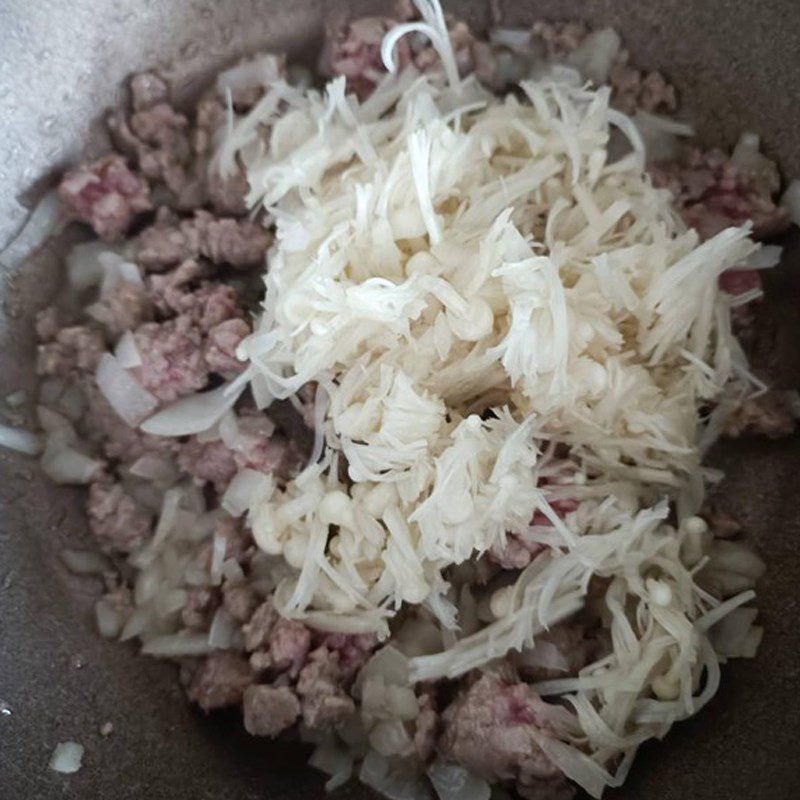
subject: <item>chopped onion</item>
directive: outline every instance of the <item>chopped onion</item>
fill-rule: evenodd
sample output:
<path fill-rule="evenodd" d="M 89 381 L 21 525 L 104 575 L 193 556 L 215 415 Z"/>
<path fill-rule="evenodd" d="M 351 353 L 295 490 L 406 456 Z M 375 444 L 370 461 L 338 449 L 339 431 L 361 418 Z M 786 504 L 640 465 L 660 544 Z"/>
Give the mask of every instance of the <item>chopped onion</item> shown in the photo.
<path fill-rule="evenodd" d="M 676 156 L 678 143 L 676 137 L 694 137 L 694 129 L 689 125 L 670 118 L 660 116 L 638 109 L 633 117 L 633 121 L 644 143 L 647 162 L 666 161 Z"/>
<path fill-rule="evenodd" d="M 130 467 L 130 473 L 138 477 L 158 483 L 170 485 L 176 481 L 179 476 L 172 459 L 166 457 L 153 454 L 145 454 L 135 461 Z"/>
<path fill-rule="evenodd" d="M 12 408 L 18 408 L 24 405 L 27 400 L 27 393 L 23 390 L 19 390 L 9 394 L 5 397 L 5 401 L 8 406 Z"/>
<path fill-rule="evenodd" d="M 53 190 L 44 195 L 29 215 L 18 233 L 12 240 L 0 253 L 0 263 L 12 269 L 17 267 L 37 250 L 53 235 L 58 231 L 64 219 L 57 191 Z"/>
<path fill-rule="evenodd" d="M 385 694 L 387 707 L 392 716 L 405 721 L 410 721 L 416 719 L 419 713 L 419 707 L 416 696 L 413 689 L 400 686 L 388 685 Z"/>
<path fill-rule="evenodd" d="M 100 553 L 95 551 L 87 550 L 63 549 L 60 554 L 62 559 L 69 570 L 75 574 L 80 575 L 101 575 L 109 570 L 111 565 L 107 558 Z"/>
<path fill-rule="evenodd" d="M 101 286 L 101 294 L 105 295 L 114 289 L 122 282 L 132 283 L 138 285 L 143 285 L 143 280 L 138 267 L 119 254 L 111 251 L 105 251 L 98 254 L 97 259 L 103 270 Z"/>
<path fill-rule="evenodd" d="M 755 657 L 763 634 L 763 628 L 753 625 L 758 613 L 757 609 L 748 607 L 733 610 L 711 628 L 709 632 L 709 637 L 716 652 L 722 656 L 751 658 Z"/>
<path fill-rule="evenodd" d="M 227 488 L 221 499 L 221 505 L 231 516 L 237 518 L 243 515 L 258 498 L 267 499 L 274 484 L 270 477 L 258 471 L 249 469 L 244 469 L 237 473 Z"/>
<path fill-rule="evenodd" d="M 517 657 L 518 663 L 524 666 L 540 668 L 562 672 L 568 672 L 570 668 L 569 662 L 559 648 L 552 642 L 545 640 L 535 641 L 533 649 L 525 650 Z"/>
<path fill-rule="evenodd" d="M 114 354 L 121 367 L 125 369 L 130 369 L 141 366 L 142 362 L 141 355 L 136 344 L 135 338 L 132 332 L 128 330 L 124 332 L 118 341 L 115 347 Z"/>
<path fill-rule="evenodd" d="M 220 607 L 215 613 L 208 634 L 208 643 L 212 648 L 219 649 L 232 649 L 235 641 L 236 634 L 239 629 L 239 625 L 224 607 Z"/>
<path fill-rule="evenodd" d="M 65 774 L 70 774 L 75 773 L 80 770 L 82 759 L 84 752 L 84 747 L 78 743 L 69 741 L 67 742 L 58 743 L 52 755 L 49 765 L 50 769 L 57 772 Z"/>
<path fill-rule="evenodd" d="M 155 410 L 158 405 L 157 399 L 148 391 L 143 388 L 139 383 L 120 363 L 111 353 L 103 353 L 96 374 L 96 382 L 101 392 L 115 411 L 125 422 L 134 427 Z"/>
<path fill-rule="evenodd" d="M 121 249 L 101 241 L 94 241 L 74 246 L 66 256 L 68 279 L 72 287 L 79 292 L 98 285 L 102 282 L 107 270 L 107 256 L 111 255 L 117 258 L 121 257 Z"/>
<path fill-rule="evenodd" d="M 392 645 L 387 645 L 376 652 L 365 665 L 359 673 L 354 686 L 354 690 L 357 697 L 366 679 L 374 676 L 382 678 L 386 685 L 406 686 L 410 685 L 409 674 L 409 659 Z"/>
<path fill-rule="evenodd" d="M 75 444 L 78 438 L 74 428 L 70 421 L 60 414 L 45 406 L 39 405 L 36 409 L 37 417 L 39 424 L 47 435 L 48 444 Z"/>
<path fill-rule="evenodd" d="M 599 86 L 607 82 L 615 59 L 621 47 L 621 40 L 618 33 L 612 28 L 608 27 L 592 32 L 583 41 L 567 58 L 567 63 L 580 71 L 583 76 L 591 80 L 595 85 Z"/>
<path fill-rule="evenodd" d="M 211 561 L 209 569 L 210 580 L 212 585 L 217 585 L 221 582 L 222 576 L 222 566 L 225 559 L 225 554 L 227 546 L 227 541 L 225 537 L 219 534 L 215 534 L 213 540 Z"/>
<path fill-rule="evenodd" d="M 792 222 L 796 225 L 800 226 L 800 180 L 792 180 L 785 191 L 780 202 L 781 206 L 787 209 Z"/>
<path fill-rule="evenodd" d="M 42 450 L 42 443 L 40 437 L 28 431 L 0 424 L 0 446 L 22 453 L 29 455 L 36 455 Z"/>
<path fill-rule="evenodd" d="M 532 48 L 532 32 L 528 29 L 492 28 L 489 33 L 489 39 L 492 44 L 499 47 L 504 47 L 520 55 L 530 58 L 534 55 Z"/>
<path fill-rule="evenodd" d="M 159 636 L 148 641 L 142 648 L 143 654 L 164 658 L 176 658 L 206 655 L 215 649 L 209 643 L 207 634 L 182 632 L 177 634 Z"/>
<path fill-rule="evenodd" d="M 455 764 L 448 764 L 437 760 L 432 763 L 428 769 L 428 775 L 440 800 L 488 800 L 491 795 L 491 788 L 487 782 L 469 772 L 465 768 Z"/>
<path fill-rule="evenodd" d="M 120 634 L 123 628 L 124 620 L 119 612 L 107 599 L 103 598 L 96 603 L 95 608 L 95 613 L 98 632 L 105 638 L 117 638 Z"/>
<path fill-rule="evenodd" d="M 368 737 L 370 745 L 380 754 L 387 757 L 401 755 L 409 751 L 414 746 L 401 720 L 397 719 L 379 720 L 371 730 Z"/>
<path fill-rule="evenodd" d="M 265 88 L 281 78 L 283 71 L 283 63 L 281 58 L 272 54 L 267 54 L 237 65 L 221 72 L 218 76 L 216 82 L 217 91 L 224 96 L 227 90 L 233 93 L 254 88 Z"/>
<path fill-rule="evenodd" d="M 245 574 L 240 564 L 236 559 L 230 558 L 223 563 L 222 569 L 222 573 L 227 582 L 232 584 L 236 584 L 245 582 L 246 578 Z"/>
<path fill-rule="evenodd" d="M 103 462 L 96 460 L 73 448 L 65 445 L 48 445 L 41 461 L 42 469 L 49 478 L 58 484 L 77 485 L 88 484 L 99 470 L 103 468 Z"/>
<path fill-rule="evenodd" d="M 343 748 L 331 742 L 326 741 L 316 747 L 308 762 L 310 766 L 331 776 L 325 785 L 326 791 L 331 792 L 348 781 L 352 774 L 353 762 L 353 756 Z"/>
<path fill-rule="evenodd" d="M 243 383 L 236 392 L 228 392 L 229 383 L 213 390 L 185 397 L 156 413 L 140 426 L 144 432 L 161 436 L 182 436 L 200 433 L 209 429 L 235 404 L 244 388 Z"/>
<path fill-rule="evenodd" d="M 86 398 L 82 390 L 76 385 L 71 385 L 65 389 L 58 400 L 57 406 L 71 422 L 78 422 L 84 415 L 86 408 Z"/>
<path fill-rule="evenodd" d="M 747 264 L 741 265 L 741 269 L 760 269 L 771 268 L 778 265 L 781 260 L 783 252 L 783 247 L 776 245 L 762 245 L 759 249 L 748 258 Z M 737 266 L 732 269 L 737 269 Z"/>
<path fill-rule="evenodd" d="M 420 775 L 416 774 L 410 764 L 406 762 L 399 767 L 393 768 L 393 762 L 371 749 L 362 763 L 359 775 L 360 781 L 391 800 L 430 800 L 429 792 L 425 782 Z"/>
<path fill-rule="evenodd" d="M 736 165 L 739 171 L 748 178 L 750 182 L 759 185 L 770 194 L 777 192 L 780 187 L 780 175 L 776 164 L 760 152 L 760 138 L 757 134 L 750 132 L 743 132 L 731 155 L 731 162 Z"/>

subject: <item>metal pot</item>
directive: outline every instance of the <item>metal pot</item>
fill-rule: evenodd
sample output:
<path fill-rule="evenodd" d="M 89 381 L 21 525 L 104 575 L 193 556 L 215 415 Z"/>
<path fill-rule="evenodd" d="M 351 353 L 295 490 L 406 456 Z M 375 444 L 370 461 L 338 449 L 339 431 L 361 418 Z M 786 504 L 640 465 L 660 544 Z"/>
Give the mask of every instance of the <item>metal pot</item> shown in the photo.
<path fill-rule="evenodd" d="M 177 685 L 174 667 L 136 656 L 133 647 L 104 642 L 94 633 L 91 610 L 100 585 L 70 577 L 56 555 L 65 544 L 87 541 L 77 492 L 53 487 L 39 476 L 30 462 L 2 451 L 0 465 L 0 796 L 13 800 L 24 798 L 295 798 L 322 797 L 321 779 L 304 765 L 300 748 L 249 738 L 233 716 L 206 718 L 188 707 Z M 0 242 L 5 241 L 24 218 L 25 207 L 65 164 L 104 147 L 99 121 L 104 108 L 117 102 L 120 83 L 133 70 L 174 62 L 173 80 L 181 96 L 189 97 L 210 73 L 246 52 L 274 48 L 313 60 L 325 18 L 388 7 L 390 3 L 259 0 L 70 0 L 0 0 Z M 720 695 L 697 719 L 677 726 L 664 742 L 645 746 L 619 798 L 785 800 L 800 796 L 800 722 L 796 694 L 800 665 L 798 586 L 800 582 L 800 440 L 726 442 L 713 459 L 727 471 L 726 508 L 740 518 L 770 567 L 758 593 L 766 634 L 757 660 L 725 667 Z M 584 18 L 596 25 L 612 24 L 622 33 L 639 65 L 662 68 L 679 88 L 683 102 L 707 142 L 730 146 L 743 128 L 761 133 L 768 153 L 778 158 L 788 176 L 800 176 L 800 105 L 800 9 L 795 0 L 709 0 L 649 2 L 645 0 L 463 0 L 448 7 L 481 29 L 493 23 L 520 24 L 539 18 Z M 2 266 L 4 308 L 0 312 L 0 392 L 34 386 L 32 313 L 58 293 L 58 257 L 47 251 L 16 274 Z M 796 328 L 800 303 L 800 235 L 787 236 L 785 264 L 767 278 L 767 299 L 757 310 L 762 331 L 756 368 L 779 387 L 800 386 L 800 350 Z M 75 739 L 86 746 L 83 770 L 68 777 L 46 768 L 56 742 Z M 105 721 L 114 723 L 114 733 L 104 739 L 98 730 Z M 366 790 L 356 786 L 343 794 L 365 798 Z"/>

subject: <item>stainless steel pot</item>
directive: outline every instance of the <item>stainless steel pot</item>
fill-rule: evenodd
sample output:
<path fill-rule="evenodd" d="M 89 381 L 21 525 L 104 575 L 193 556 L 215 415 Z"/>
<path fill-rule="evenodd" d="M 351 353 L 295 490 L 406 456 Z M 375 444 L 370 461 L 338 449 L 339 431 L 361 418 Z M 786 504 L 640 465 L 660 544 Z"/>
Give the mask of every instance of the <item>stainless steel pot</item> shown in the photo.
<path fill-rule="evenodd" d="M 172 667 L 135 656 L 134 649 L 101 641 L 92 630 L 91 607 L 100 586 L 68 576 L 56 555 L 65 544 L 86 540 L 77 493 L 48 485 L 26 460 L 1 452 L 0 463 L 0 797 L 10 800 L 63 797 L 137 799 L 306 798 L 322 796 L 320 779 L 302 768 L 302 754 L 290 747 L 248 738 L 235 718 L 205 718 L 185 705 Z M 0 242 L 5 241 L 24 218 L 24 207 L 65 164 L 104 147 L 99 120 L 103 108 L 116 102 L 121 81 L 135 69 L 174 62 L 173 77 L 182 96 L 189 96 L 210 72 L 244 53 L 268 47 L 313 59 L 325 19 L 343 11 L 364 12 L 390 3 L 259 0 L 0 0 Z M 759 596 L 767 633 L 757 661 L 726 666 L 722 689 L 713 704 L 693 721 L 677 726 L 664 743 L 646 746 L 619 798 L 788 800 L 800 796 L 800 718 L 797 701 L 800 661 L 798 590 L 800 580 L 800 438 L 780 442 L 742 441 L 720 447 L 714 460 L 727 471 L 726 506 L 743 521 L 770 565 Z M 490 0 L 465 0 L 447 5 L 481 29 L 494 22 L 523 23 L 538 18 L 582 18 L 619 28 L 641 66 L 663 68 L 681 91 L 684 102 L 708 142 L 730 145 L 742 129 L 756 130 L 789 175 L 800 176 L 800 7 L 795 0 Z M 59 290 L 57 257 L 46 253 L 16 274 L 2 266 L 0 392 L 33 387 L 31 314 Z M 800 386 L 800 236 L 788 236 L 786 263 L 768 279 L 768 300 L 758 308 L 763 331 L 758 368 L 779 387 Z M 86 746 L 83 770 L 72 776 L 57 775 L 46 767 L 56 742 L 75 739 Z M 103 739 L 98 727 L 110 720 L 115 733 Z M 364 797 L 358 786 L 344 793 Z"/>

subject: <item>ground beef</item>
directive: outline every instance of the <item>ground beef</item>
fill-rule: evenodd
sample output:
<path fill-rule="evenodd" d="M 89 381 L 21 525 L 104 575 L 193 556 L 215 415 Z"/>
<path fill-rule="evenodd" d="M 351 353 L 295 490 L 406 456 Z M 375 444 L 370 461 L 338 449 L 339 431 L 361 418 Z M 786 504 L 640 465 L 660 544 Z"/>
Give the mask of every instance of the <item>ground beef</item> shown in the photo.
<path fill-rule="evenodd" d="M 143 363 L 133 371 L 141 384 L 163 402 L 171 402 L 182 396 L 192 394 L 205 387 L 208 380 L 208 368 L 203 357 L 202 336 L 187 315 L 161 323 L 147 323 L 134 330 L 135 341 Z"/>
<path fill-rule="evenodd" d="M 354 712 L 355 704 L 342 688 L 344 678 L 339 663 L 339 654 L 321 646 L 311 653 L 307 663 L 300 673 L 297 685 L 297 693 L 301 699 L 301 706 L 304 723 L 311 728 L 328 728 L 344 720 Z"/>
<path fill-rule="evenodd" d="M 305 457 L 293 442 L 289 441 L 278 435 L 269 436 L 263 435 L 248 437 L 234 454 L 234 458 L 240 469 L 248 468 L 269 474 L 275 474 L 280 480 L 285 481 L 297 473 L 303 464 Z M 240 430 L 243 423 L 240 419 Z"/>
<path fill-rule="evenodd" d="M 724 432 L 727 436 L 736 437 L 744 435 L 757 435 L 777 439 L 791 435 L 796 427 L 796 414 L 793 408 L 794 394 L 773 390 L 757 398 L 744 400 L 736 411 L 725 423 Z"/>
<path fill-rule="evenodd" d="M 130 127 L 134 134 L 142 141 L 159 149 L 164 148 L 173 149 L 177 147 L 183 149 L 186 145 L 186 130 L 188 126 L 188 121 L 185 116 L 179 114 L 166 102 L 161 102 L 133 113 L 130 118 Z"/>
<path fill-rule="evenodd" d="M 249 185 L 247 179 L 243 173 L 239 172 L 227 178 L 223 178 L 216 174 L 211 174 L 207 180 L 207 188 L 208 198 L 213 210 L 217 214 L 227 216 L 239 216 L 245 214 L 247 210 L 245 198 L 249 190 Z"/>
<path fill-rule="evenodd" d="M 139 169 L 148 180 L 154 183 L 162 183 L 171 191 L 179 206 L 183 206 L 183 196 L 193 181 L 190 171 L 192 156 L 189 135 L 189 123 L 185 116 L 176 112 L 165 98 L 158 102 L 140 108 L 129 115 L 122 111 L 112 113 L 107 122 L 113 141 L 121 151 L 136 159 Z"/>
<path fill-rule="evenodd" d="M 90 485 L 87 507 L 87 512 L 89 527 L 103 550 L 129 553 L 141 546 L 151 535 L 153 523 L 153 515 L 140 505 L 127 493 L 123 487 L 106 475 Z"/>
<path fill-rule="evenodd" d="M 98 236 L 107 241 L 116 241 L 121 239 L 137 215 L 152 208 L 147 184 L 136 174 L 129 169 L 124 159 L 118 155 L 111 155 L 91 163 L 82 165 L 66 174 L 59 187 L 59 196 L 67 211 L 75 218 L 90 225 Z"/>
<path fill-rule="evenodd" d="M 609 82 L 612 88 L 612 104 L 628 115 L 632 115 L 639 109 L 654 113 L 669 114 L 677 109 L 677 100 L 674 87 L 667 82 L 661 73 L 654 71 L 645 74 L 626 63 L 617 63 L 612 67 L 609 77 Z"/>
<path fill-rule="evenodd" d="M 319 644 L 338 656 L 338 667 L 343 678 L 350 680 L 366 663 L 379 643 L 375 634 L 325 634 L 318 640 Z"/>
<path fill-rule="evenodd" d="M 226 110 L 220 98 L 214 93 L 210 93 L 200 99 L 195 108 L 195 125 L 191 135 L 192 149 L 197 156 L 208 156 L 214 151 L 216 133 L 226 123 Z"/>
<path fill-rule="evenodd" d="M 168 100 L 169 94 L 169 87 L 162 77 L 154 72 L 143 72 L 133 76 L 130 83 L 132 106 L 135 111 L 141 111 Z"/>
<path fill-rule="evenodd" d="M 755 289 L 762 289 L 762 283 L 759 270 L 750 269 L 731 269 L 723 273 L 719 279 L 719 285 L 722 290 L 733 296 L 740 295 Z M 734 312 L 739 309 L 733 309 Z"/>
<path fill-rule="evenodd" d="M 251 587 L 245 583 L 231 583 L 227 581 L 223 584 L 223 606 L 234 619 L 240 622 L 247 622 L 259 604 L 259 598 Z"/>
<path fill-rule="evenodd" d="M 221 441 L 203 442 L 192 436 L 187 442 L 181 445 L 178 454 L 178 464 L 181 469 L 193 477 L 199 484 L 212 483 L 217 492 L 222 493 L 226 488 L 237 472 L 237 467 L 232 451 Z"/>
<path fill-rule="evenodd" d="M 196 291 L 173 291 L 170 296 L 164 298 L 174 313 L 188 316 L 204 333 L 208 333 L 213 329 L 224 322 L 239 318 L 241 313 L 237 306 L 237 295 L 234 288 L 226 284 L 204 282 Z"/>
<path fill-rule="evenodd" d="M 247 687 L 253 683 L 254 677 L 250 666 L 245 658 L 235 652 L 219 651 L 210 654 L 200 664 L 183 668 L 182 677 L 188 698 L 202 709 L 208 711 L 239 704 Z"/>
<path fill-rule="evenodd" d="M 433 697 L 430 693 L 425 693 L 418 698 L 419 712 L 415 722 L 414 740 L 414 747 L 418 757 L 423 763 L 429 761 L 433 754 L 439 727 L 439 716 L 436 710 Z"/>
<path fill-rule="evenodd" d="M 504 542 L 495 541 L 488 552 L 488 557 L 503 568 L 509 570 L 525 568 L 539 552 L 545 549 L 545 546 L 537 542 L 530 542 L 523 535 L 507 534 Z"/>
<path fill-rule="evenodd" d="M 174 268 L 163 274 L 154 274 L 147 276 L 146 285 L 149 297 L 155 306 L 162 315 L 169 316 L 179 314 L 186 303 L 185 296 L 192 293 L 189 286 L 212 272 L 208 266 L 193 259 L 187 259 Z"/>
<path fill-rule="evenodd" d="M 748 180 L 721 150 L 702 151 L 697 148 L 685 148 L 678 159 L 650 166 L 650 171 L 654 185 L 670 189 L 686 224 L 696 229 L 702 239 L 709 239 L 727 227 L 739 226 L 752 219 L 755 237 L 763 238 L 777 235 L 790 225 L 787 209 L 775 205 L 772 196 L 774 189 L 767 183 Z"/>
<path fill-rule="evenodd" d="M 491 781 L 513 780 L 522 785 L 536 785 L 537 781 L 560 777 L 559 769 L 546 757 L 539 744 L 544 737 L 551 735 L 542 714 L 546 705 L 527 684 L 508 684 L 493 675 L 485 674 L 447 708 L 442 716 L 444 732 L 439 741 L 439 751 L 444 758 L 463 765 L 472 772 Z"/>
<path fill-rule="evenodd" d="M 102 355 L 106 350 L 106 344 L 102 333 L 96 328 L 82 325 L 63 328 L 58 331 L 53 341 L 40 345 L 37 354 L 37 374 L 47 376 L 70 377 L 78 373 L 94 373 Z"/>
<path fill-rule="evenodd" d="M 290 676 L 296 677 L 306 662 L 311 645 L 311 634 L 308 628 L 300 622 L 280 617 L 272 628 L 269 639 L 269 650 L 272 669 L 281 672 L 288 672 Z"/>
<path fill-rule="evenodd" d="M 535 39 L 539 41 L 544 51 L 544 55 L 548 60 L 557 62 L 562 61 L 579 46 L 589 33 L 589 27 L 582 21 L 552 22 L 539 21 L 533 25 L 532 32 Z"/>
<path fill-rule="evenodd" d="M 213 327 L 209 332 L 205 344 L 204 357 L 210 371 L 222 376 L 227 380 L 233 379 L 245 369 L 246 364 L 237 358 L 236 351 L 241 341 L 249 335 L 251 331 L 249 326 L 243 319 L 229 319 Z"/>
<path fill-rule="evenodd" d="M 227 264 L 236 268 L 247 268 L 264 265 L 266 251 L 272 240 L 271 234 L 260 224 L 229 218 L 219 218 L 199 209 L 192 218 L 172 225 L 163 221 L 143 231 L 139 238 L 138 261 L 149 270 L 160 271 L 187 259 L 206 258 L 216 264 Z"/>
<path fill-rule="evenodd" d="M 43 343 L 54 340 L 63 326 L 61 321 L 59 309 L 54 306 L 50 306 L 36 313 L 35 329 L 38 341 Z"/>
<path fill-rule="evenodd" d="M 270 599 L 258 607 L 247 624 L 242 627 L 245 639 L 245 647 L 247 651 L 251 652 L 268 648 L 270 635 L 279 618 L 278 614 Z"/>
<path fill-rule="evenodd" d="M 198 630 L 207 630 L 220 603 L 219 592 L 212 588 L 199 587 L 189 589 L 186 603 L 181 612 L 181 620 L 185 627 Z"/>
<path fill-rule="evenodd" d="M 386 70 L 381 58 L 381 45 L 386 32 L 398 24 L 396 20 L 385 17 L 364 17 L 345 24 L 339 23 L 333 25 L 327 32 L 326 43 L 319 65 L 320 72 L 327 76 L 344 76 L 347 80 L 349 89 L 363 99 L 370 94 Z M 410 63 L 412 55 L 408 39 L 405 37 L 399 40 L 394 50 L 395 61 L 401 69 Z"/>
<path fill-rule="evenodd" d="M 525 534 L 507 534 L 504 542 L 495 541 L 488 552 L 488 558 L 505 569 L 523 569 L 541 552 L 545 549 L 544 545 L 526 538 Z M 556 502 L 551 502 L 551 507 L 562 519 L 569 513 L 575 510 L 576 506 L 574 502 Z M 549 519 L 540 511 L 536 511 L 531 521 L 531 525 L 538 526 L 551 526 Z"/>
<path fill-rule="evenodd" d="M 490 45 L 475 38 L 470 29 L 462 20 L 449 23 L 448 31 L 459 74 L 463 76 L 473 74 L 484 83 L 494 86 L 496 66 Z M 426 41 L 421 47 L 417 47 L 412 39 L 412 59 L 417 69 L 423 72 L 433 69 L 438 69 L 440 65 L 440 57 L 436 49 Z M 495 88 L 504 88 L 499 85 Z"/>
<path fill-rule="evenodd" d="M 105 326 L 112 338 L 117 339 L 124 331 L 132 330 L 143 323 L 153 319 L 154 307 L 146 289 L 143 285 L 126 281 L 122 281 L 113 288 L 102 295 L 99 301 L 92 306 L 92 316 Z"/>
<path fill-rule="evenodd" d="M 243 696 L 244 727 L 251 735 L 273 737 L 292 726 L 300 713 L 300 704 L 296 695 L 289 686 L 277 687 L 262 685 L 253 685 L 246 689 Z"/>

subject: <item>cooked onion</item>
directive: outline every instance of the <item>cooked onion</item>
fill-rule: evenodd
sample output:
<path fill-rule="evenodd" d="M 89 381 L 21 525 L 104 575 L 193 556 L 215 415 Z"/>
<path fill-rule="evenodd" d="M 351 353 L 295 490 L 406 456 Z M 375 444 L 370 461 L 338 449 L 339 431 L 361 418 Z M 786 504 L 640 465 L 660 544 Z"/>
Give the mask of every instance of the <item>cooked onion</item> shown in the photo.
<path fill-rule="evenodd" d="M 29 215 L 16 236 L 0 253 L 0 263 L 12 269 L 17 267 L 58 231 L 60 225 L 64 220 L 60 202 L 57 192 L 53 190 L 44 195 Z"/>
<path fill-rule="evenodd" d="M 69 774 L 77 772 L 81 767 L 82 758 L 84 753 L 84 747 L 77 742 L 66 742 L 58 743 L 52 755 L 49 766 L 51 770 L 65 774 Z"/>
<path fill-rule="evenodd" d="M 267 497 L 273 485 L 269 477 L 255 470 L 243 469 L 232 479 L 221 500 L 222 507 L 233 517 L 240 517 L 245 513 L 257 496 Z"/>
<path fill-rule="evenodd" d="M 621 40 L 618 33 L 612 28 L 609 27 L 592 32 L 583 41 L 567 58 L 567 63 L 580 71 L 583 76 L 591 80 L 595 85 L 599 86 L 607 82 L 612 66 L 621 46 Z"/>
<path fill-rule="evenodd" d="M 225 608 L 221 607 L 215 613 L 208 634 L 208 643 L 212 648 L 221 649 L 234 649 L 235 639 L 237 633 L 240 627 L 234 619 Z"/>
<path fill-rule="evenodd" d="M 66 256 L 67 273 L 70 284 L 76 291 L 80 292 L 92 287 L 97 286 L 102 282 L 107 269 L 105 256 L 112 255 L 119 258 L 121 249 L 101 241 L 93 241 L 74 246 Z"/>
<path fill-rule="evenodd" d="M 71 447 L 62 445 L 50 446 L 49 443 L 42 458 L 42 469 L 48 477 L 56 483 L 81 485 L 89 483 L 95 475 L 103 466 L 103 462 L 93 459 L 81 452 Z"/>
<path fill-rule="evenodd" d="M 125 369 L 130 369 L 141 366 L 142 362 L 141 355 L 136 344 L 135 337 L 131 331 L 125 331 L 116 344 L 114 353 L 121 367 Z"/>
<path fill-rule="evenodd" d="M 130 470 L 131 474 L 141 478 L 159 483 L 170 485 L 176 481 L 178 477 L 178 473 L 172 460 L 166 457 L 153 454 L 145 454 L 138 459 L 131 465 Z"/>
<path fill-rule="evenodd" d="M 142 648 L 142 653 L 160 658 L 174 658 L 206 655 L 214 649 L 208 640 L 208 635 L 204 633 L 196 633 L 182 632 L 174 635 L 159 636 L 148 641 Z"/>
<path fill-rule="evenodd" d="M 135 378 L 125 369 L 115 357 L 109 353 L 103 353 L 96 374 L 96 382 L 101 392 L 118 415 L 127 423 L 132 426 L 136 426 L 156 409 L 158 405 L 158 401 L 150 392 L 143 388 Z"/>
<path fill-rule="evenodd" d="M 200 433 L 207 430 L 220 420 L 227 410 L 231 409 L 245 387 L 241 385 L 238 391 L 229 392 L 230 383 L 213 390 L 189 396 L 179 400 L 150 417 L 140 427 L 144 432 L 160 436 L 182 436 Z"/>
<path fill-rule="evenodd" d="M 352 774 L 353 762 L 353 756 L 343 748 L 330 742 L 324 742 L 316 747 L 309 760 L 309 765 L 331 776 L 325 785 L 326 791 L 331 792 L 348 781 Z"/>
<path fill-rule="evenodd" d="M 41 451 L 42 447 L 41 439 L 36 435 L 28 431 L 0 424 L 0 446 L 22 453 L 29 455 L 36 455 Z"/>
<path fill-rule="evenodd" d="M 428 775 L 440 800 L 488 800 L 491 795 L 491 788 L 486 781 L 472 774 L 462 767 L 454 764 L 448 764 L 437 760 L 432 763 L 428 770 Z"/>
<path fill-rule="evenodd" d="M 781 199 L 781 205 L 788 210 L 790 217 L 794 224 L 800 226 L 800 180 L 792 180 L 788 186 Z"/>
<path fill-rule="evenodd" d="M 110 569 L 110 563 L 106 557 L 96 551 L 86 550 L 65 549 L 61 551 L 61 557 L 68 569 L 75 574 L 80 575 L 101 575 Z"/>
<path fill-rule="evenodd" d="M 118 610 L 107 600 L 103 598 L 96 603 L 95 608 L 95 613 L 97 626 L 99 634 L 106 638 L 117 638 L 121 633 L 124 621 Z"/>

